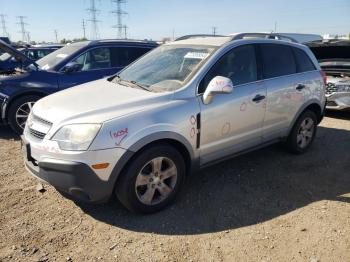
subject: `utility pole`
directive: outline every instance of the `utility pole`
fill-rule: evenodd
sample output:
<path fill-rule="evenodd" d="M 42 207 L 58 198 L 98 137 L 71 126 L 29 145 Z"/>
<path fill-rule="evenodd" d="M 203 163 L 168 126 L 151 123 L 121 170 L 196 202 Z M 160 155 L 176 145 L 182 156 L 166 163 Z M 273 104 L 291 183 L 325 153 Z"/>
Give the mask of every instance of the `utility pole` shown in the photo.
<path fill-rule="evenodd" d="M 173 29 L 172 34 L 172 39 L 174 42 L 175 38 L 175 29 Z"/>
<path fill-rule="evenodd" d="M 213 36 L 216 36 L 217 31 L 217 27 L 213 26 L 215 27 L 212 27 L 212 32 Z"/>
<path fill-rule="evenodd" d="M 54 31 L 56 42 L 57 44 L 58 42 L 58 31 L 55 29 Z"/>
<path fill-rule="evenodd" d="M 275 23 L 274 29 L 274 33 L 277 33 L 277 20 Z"/>
<path fill-rule="evenodd" d="M 2 28 L 3 34 L 3 36 L 8 37 L 10 37 L 8 32 L 7 31 L 6 21 L 5 19 L 6 15 L 2 14 L 0 14 Z"/>
<path fill-rule="evenodd" d="M 26 32 L 27 40 L 27 41 L 29 45 L 31 41 L 30 32 L 29 31 Z"/>
<path fill-rule="evenodd" d="M 83 36 L 85 40 L 86 38 L 86 28 L 85 21 L 83 18 L 82 24 L 83 32 Z"/>
<path fill-rule="evenodd" d="M 123 29 L 124 29 L 124 33 L 125 39 L 127 34 L 126 35 L 127 26 L 122 23 L 122 19 L 123 15 L 127 15 L 127 13 L 126 12 L 122 10 L 122 6 L 120 6 L 128 1 L 125 0 L 111 0 L 112 3 L 116 4 L 117 8 L 116 10 L 111 11 L 111 13 L 115 14 L 117 17 L 117 24 L 111 27 L 118 30 L 118 38 L 122 38 L 123 33 Z"/>
<path fill-rule="evenodd" d="M 27 17 L 24 16 L 20 16 L 16 17 L 19 19 L 18 25 L 19 24 L 21 28 L 20 32 L 22 35 L 22 41 L 25 42 L 26 42 L 27 32 L 25 29 L 25 26 L 29 24 L 25 23 L 24 19 Z"/>
<path fill-rule="evenodd" d="M 127 39 L 127 28 L 129 28 L 125 25 L 123 26 L 124 32 L 124 38 Z"/>
<path fill-rule="evenodd" d="M 98 39 L 99 37 L 98 23 L 100 22 L 97 18 L 97 14 L 101 11 L 96 8 L 96 0 L 90 0 L 90 8 L 87 9 L 90 14 L 90 19 L 87 21 L 90 21 L 92 26 L 91 31 L 91 38 L 94 40 Z"/>

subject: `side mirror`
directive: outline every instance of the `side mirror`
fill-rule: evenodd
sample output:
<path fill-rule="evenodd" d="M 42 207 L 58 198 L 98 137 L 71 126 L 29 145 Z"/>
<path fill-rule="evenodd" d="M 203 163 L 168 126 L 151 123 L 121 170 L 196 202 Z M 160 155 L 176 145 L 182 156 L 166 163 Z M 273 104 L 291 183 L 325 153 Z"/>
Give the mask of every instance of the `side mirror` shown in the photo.
<path fill-rule="evenodd" d="M 75 62 L 71 62 L 67 64 L 63 69 L 64 72 L 67 73 L 72 73 L 77 72 L 81 70 L 81 65 Z"/>
<path fill-rule="evenodd" d="M 215 94 L 228 94 L 233 92 L 233 84 L 230 78 L 220 76 L 216 76 L 211 80 L 206 89 L 206 90 L 203 95 L 203 103 L 206 104 L 212 103 L 211 102 L 213 98 Z"/>

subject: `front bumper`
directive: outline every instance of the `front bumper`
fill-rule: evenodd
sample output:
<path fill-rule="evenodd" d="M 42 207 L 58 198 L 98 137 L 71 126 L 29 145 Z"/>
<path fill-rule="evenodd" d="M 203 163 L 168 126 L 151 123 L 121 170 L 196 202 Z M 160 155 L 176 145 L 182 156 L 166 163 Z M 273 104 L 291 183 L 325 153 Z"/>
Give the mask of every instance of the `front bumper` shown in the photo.
<path fill-rule="evenodd" d="M 53 186 L 59 191 L 64 193 L 74 199 L 82 200 L 88 202 L 103 202 L 109 199 L 113 192 L 115 181 L 116 181 L 112 174 L 118 161 L 118 156 L 122 156 L 122 151 L 117 148 L 107 150 L 97 151 L 76 152 L 72 155 L 66 154 L 62 152 L 46 152 L 50 150 L 49 146 L 45 149 L 38 147 L 34 142 L 33 146 L 22 135 L 22 150 L 25 166 L 29 173 L 38 179 Z M 91 165 L 98 162 L 110 162 L 110 167 L 105 170 L 93 170 Z M 108 155 L 113 156 L 113 163 L 111 158 L 107 159 Z"/>
<path fill-rule="evenodd" d="M 349 109 L 350 107 L 350 93 L 348 92 L 342 92 L 344 93 L 339 92 L 338 93 L 334 93 L 327 95 L 326 96 L 327 101 L 326 106 L 327 109 L 336 110 L 340 110 Z"/>

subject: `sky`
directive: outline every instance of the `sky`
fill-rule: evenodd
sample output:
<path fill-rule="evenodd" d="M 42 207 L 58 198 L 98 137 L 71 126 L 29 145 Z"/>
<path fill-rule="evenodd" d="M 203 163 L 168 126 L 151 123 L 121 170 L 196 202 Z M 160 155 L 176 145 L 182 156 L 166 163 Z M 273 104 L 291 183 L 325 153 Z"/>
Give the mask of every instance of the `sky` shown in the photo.
<path fill-rule="evenodd" d="M 215 26 L 217 34 L 226 34 L 238 32 L 270 32 L 274 30 L 276 22 L 278 32 L 314 33 L 319 34 L 350 34 L 350 0 L 222 0 L 127 0 L 127 3 L 122 5 L 124 10 L 129 13 L 123 17 L 123 24 L 128 25 L 128 37 L 136 39 L 147 39 L 160 40 L 164 37 L 180 36 L 188 34 L 205 33 L 210 34 Z M 6 25 L 12 41 L 22 40 L 17 16 L 25 16 L 26 30 L 30 32 L 30 39 L 38 42 L 43 41 L 51 42 L 55 40 L 55 29 L 58 34 L 58 39 L 70 39 L 83 37 L 82 21 L 90 18 L 87 10 L 90 4 L 90 0 L 0 0 L 0 14 L 5 14 Z M 117 23 L 117 19 L 111 12 L 115 7 L 110 0 L 96 0 L 97 6 L 100 11 L 97 19 L 101 21 L 98 25 L 100 38 L 116 38 L 118 32 L 111 26 Z M 89 39 L 91 36 L 91 24 L 87 22 L 86 34 Z M 0 36 L 3 33 L 0 20 Z"/>

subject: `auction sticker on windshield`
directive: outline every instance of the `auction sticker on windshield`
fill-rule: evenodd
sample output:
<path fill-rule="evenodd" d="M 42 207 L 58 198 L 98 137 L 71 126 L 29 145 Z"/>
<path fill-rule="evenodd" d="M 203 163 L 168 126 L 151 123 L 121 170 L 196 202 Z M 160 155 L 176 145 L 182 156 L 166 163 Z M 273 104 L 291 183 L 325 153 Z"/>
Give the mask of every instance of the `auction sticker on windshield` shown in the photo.
<path fill-rule="evenodd" d="M 209 55 L 209 53 L 199 52 L 188 52 L 185 56 L 184 58 L 197 59 L 203 60 L 207 58 Z"/>

